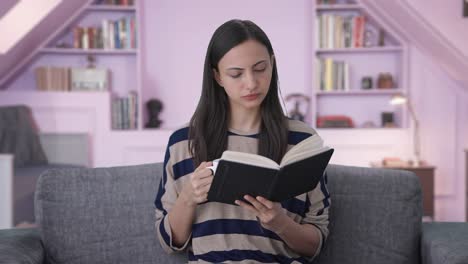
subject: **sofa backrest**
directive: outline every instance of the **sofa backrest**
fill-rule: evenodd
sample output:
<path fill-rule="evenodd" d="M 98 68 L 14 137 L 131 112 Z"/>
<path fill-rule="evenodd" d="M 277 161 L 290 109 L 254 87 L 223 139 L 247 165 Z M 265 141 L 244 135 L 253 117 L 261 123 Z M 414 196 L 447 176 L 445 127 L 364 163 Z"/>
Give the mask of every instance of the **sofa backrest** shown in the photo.
<path fill-rule="evenodd" d="M 413 173 L 405 171 L 332 165 L 327 168 L 328 180 L 328 186 L 331 197 L 330 218 L 330 235 L 324 249 L 314 263 L 334 264 L 343 263 L 366 263 L 393 264 L 420 263 L 419 248 L 422 224 L 422 198 L 421 189 L 418 177 Z"/>
<path fill-rule="evenodd" d="M 183 253 L 178 256 L 169 255 L 163 251 L 157 240 L 155 229 L 155 212 L 153 203 L 162 173 L 162 164 L 157 164 L 109 168 L 50 170 L 41 175 L 37 185 L 35 200 L 36 204 L 35 208 L 36 218 L 41 230 L 41 234 L 48 261 L 52 263 L 180 263 L 186 261 L 186 257 Z"/>
<path fill-rule="evenodd" d="M 182 263 L 187 261 L 185 254 L 169 255 L 162 251 L 156 236 L 154 207 L 153 203 L 162 172 L 162 164 L 155 164 L 110 168 L 51 170 L 40 176 L 36 192 L 36 218 L 41 228 L 41 233 L 48 260 L 52 263 Z M 331 165 L 327 169 L 328 185 L 332 201 L 330 212 L 330 235 L 322 254 L 313 263 L 419 263 L 419 242 L 421 230 L 422 201 L 418 178 L 413 173 L 400 171 Z"/>

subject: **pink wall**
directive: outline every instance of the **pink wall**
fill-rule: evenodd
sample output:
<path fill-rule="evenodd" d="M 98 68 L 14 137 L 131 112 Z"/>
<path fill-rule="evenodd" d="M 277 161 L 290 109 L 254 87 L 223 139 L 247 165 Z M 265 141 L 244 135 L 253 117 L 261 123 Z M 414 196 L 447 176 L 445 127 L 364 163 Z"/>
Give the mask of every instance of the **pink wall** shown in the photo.
<path fill-rule="evenodd" d="M 468 35 L 467 31 L 468 27 L 468 18 L 462 17 L 462 0 L 447 0 L 443 1 L 439 0 L 405 0 L 416 10 L 436 29 L 457 48 L 468 57 L 468 51 L 467 47 L 468 43 Z"/>

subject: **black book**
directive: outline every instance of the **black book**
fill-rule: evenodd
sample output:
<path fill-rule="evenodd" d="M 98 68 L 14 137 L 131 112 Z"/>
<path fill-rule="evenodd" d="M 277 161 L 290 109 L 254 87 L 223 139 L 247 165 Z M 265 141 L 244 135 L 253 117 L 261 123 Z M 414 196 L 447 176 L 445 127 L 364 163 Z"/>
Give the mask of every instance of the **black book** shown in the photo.
<path fill-rule="evenodd" d="M 235 200 L 244 200 L 243 196 L 247 194 L 254 197 L 261 196 L 276 202 L 280 202 L 307 192 L 313 190 L 317 185 L 324 173 L 326 169 L 334 150 L 323 145 L 323 141 L 319 136 L 315 134 L 299 143 L 290 149 L 284 156 L 279 164 L 268 158 L 259 155 L 247 153 L 231 151 L 224 151 L 220 159 L 211 168 L 215 171 L 214 178 L 208 193 L 208 201 L 234 204 Z"/>

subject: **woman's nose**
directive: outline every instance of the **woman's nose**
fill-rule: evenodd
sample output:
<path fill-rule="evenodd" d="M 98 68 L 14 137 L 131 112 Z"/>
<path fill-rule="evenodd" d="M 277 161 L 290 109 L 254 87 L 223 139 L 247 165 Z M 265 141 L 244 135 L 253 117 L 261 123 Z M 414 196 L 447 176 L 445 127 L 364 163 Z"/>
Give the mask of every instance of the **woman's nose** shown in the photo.
<path fill-rule="evenodd" d="M 257 84 L 257 82 L 255 74 L 252 72 L 245 75 L 246 76 L 245 85 L 248 90 L 252 90 L 256 88 Z"/>

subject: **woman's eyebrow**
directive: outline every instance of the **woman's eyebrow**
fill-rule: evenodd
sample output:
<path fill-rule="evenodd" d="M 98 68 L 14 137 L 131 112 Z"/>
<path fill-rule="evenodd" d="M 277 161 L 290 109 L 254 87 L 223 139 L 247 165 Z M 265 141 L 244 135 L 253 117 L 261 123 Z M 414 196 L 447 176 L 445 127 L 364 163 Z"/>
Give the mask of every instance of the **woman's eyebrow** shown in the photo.
<path fill-rule="evenodd" d="M 243 70 L 243 68 L 237 67 L 232 67 L 230 68 L 226 69 L 228 70 Z M 254 67 L 262 63 L 266 62 L 266 60 L 262 60 L 257 62 L 252 66 Z"/>

